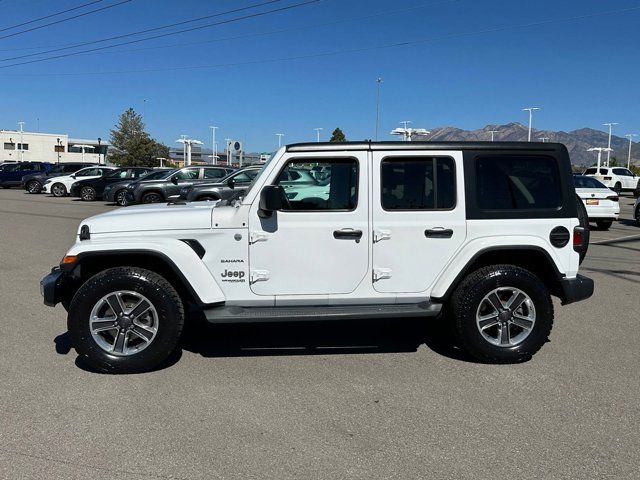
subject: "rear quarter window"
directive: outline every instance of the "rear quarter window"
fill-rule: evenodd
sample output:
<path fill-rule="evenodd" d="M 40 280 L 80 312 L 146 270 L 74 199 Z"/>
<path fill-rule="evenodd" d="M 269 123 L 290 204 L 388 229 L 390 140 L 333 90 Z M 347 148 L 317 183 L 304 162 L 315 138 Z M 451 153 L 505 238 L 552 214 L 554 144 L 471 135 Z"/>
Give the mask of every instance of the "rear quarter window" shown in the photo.
<path fill-rule="evenodd" d="M 476 160 L 476 190 L 478 207 L 482 210 L 522 210 L 553 209 L 562 207 L 562 189 L 557 162 L 553 157 L 543 156 L 495 156 L 479 156 Z"/>

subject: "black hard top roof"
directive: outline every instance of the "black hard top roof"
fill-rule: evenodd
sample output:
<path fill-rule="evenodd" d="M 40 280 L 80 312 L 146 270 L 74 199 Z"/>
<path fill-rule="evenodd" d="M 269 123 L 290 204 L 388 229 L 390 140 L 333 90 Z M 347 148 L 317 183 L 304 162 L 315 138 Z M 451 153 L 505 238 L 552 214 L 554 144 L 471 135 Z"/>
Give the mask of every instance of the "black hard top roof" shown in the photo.
<path fill-rule="evenodd" d="M 557 143 L 527 142 L 493 142 L 485 141 L 463 142 L 459 141 L 449 142 L 435 141 L 431 142 L 419 141 L 387 141 L 383 142 L 364 141 L 360 142 L 316 142 L 291 144 L 286 146 L 286 151 L 291 152 L 337 151 L 378 150 L 382 151 L 391 150 L 493 150 L 554 151 L 566 148 L 563 144 Z"/>

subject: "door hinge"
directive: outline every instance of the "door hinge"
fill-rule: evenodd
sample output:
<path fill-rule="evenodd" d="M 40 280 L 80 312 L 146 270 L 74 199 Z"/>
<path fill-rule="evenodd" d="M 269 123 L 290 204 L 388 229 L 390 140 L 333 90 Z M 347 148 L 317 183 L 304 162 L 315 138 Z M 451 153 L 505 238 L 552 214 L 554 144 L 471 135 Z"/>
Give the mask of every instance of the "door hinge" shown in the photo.
<path fill-rule="evenodd" d="M 249 243 L 252 244 L 256 243 L 260 241 L 264 241 L 268 240 L 269 235 L 265 232 L 258 231 L 254 231 L 250 233 L 250 236 Z"/>
<path fill-rule="evenodd" d="M 373 282 L 384 279 L 388 279 L 392 277 L 392 270 L 389 268 L 374 268 L 373 271 Z"/>
<path fill-rule="evenodd" d="M 250 282 L 251 284 L 262 281 L 266 281 L 269 280 L 270 274 L 271 273 L 267 270 L 251 270 L 250 277 Z"/>
<path fill-rule="evenodd" d="M 389 230 L 382 230 L 374 229 L 373 234 L 373 239 L 374 243 L 381 242 L 379 241 L 387 240 L 391 238 L 391 231 Z"/>

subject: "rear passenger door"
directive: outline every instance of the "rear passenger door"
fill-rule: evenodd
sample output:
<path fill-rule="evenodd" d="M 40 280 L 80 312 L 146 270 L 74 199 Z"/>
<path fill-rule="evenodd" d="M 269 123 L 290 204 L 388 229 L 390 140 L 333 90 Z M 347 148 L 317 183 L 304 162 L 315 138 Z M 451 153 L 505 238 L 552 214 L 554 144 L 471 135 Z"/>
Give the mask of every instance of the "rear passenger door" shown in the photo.
<path fill-rule="evenodd" d="M 423 292 L 427 294 L 437 277 L 466 238 L 462 152 L 407 151 L 397 154 L 374 150 L 373 158 L 372 193 L 373 253 L 373 284 L 376 291 L 386 293 L 412 293 Z"/>

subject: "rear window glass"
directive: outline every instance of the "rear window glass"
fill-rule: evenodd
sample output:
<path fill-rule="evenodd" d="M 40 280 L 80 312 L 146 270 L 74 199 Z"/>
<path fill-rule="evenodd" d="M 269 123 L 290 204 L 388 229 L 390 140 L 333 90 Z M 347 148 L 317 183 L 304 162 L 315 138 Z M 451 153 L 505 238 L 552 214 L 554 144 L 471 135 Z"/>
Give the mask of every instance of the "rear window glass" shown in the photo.
<path fill-rule="evenodd" d="M 575 188 L 607 188 L 606 186 L 594 178 L 590 177 L 582 176 L 575 176 L 574 178 Z"/>
<path fill-rule="evenodd" d="M 552 209 L 559 208 L 562 203 L 562 194 L 559 173 L 556 162 L 553 158 L 545 156 L 483 156 L 476 159 L 477 187 L 477 199 L 479 207 L 484 210 L 511 210 Z"/>
<path fill-rule="evenodd" d="M 597 168 L 588 168 L 590 169 L 586 169 L 584 173 L 586 175 L 593 175 L 597 173 Z M 603 168 L 600 169 L 600 174 L 602 175 L 606 175 L 608 172 L 608 170 Z"/>

